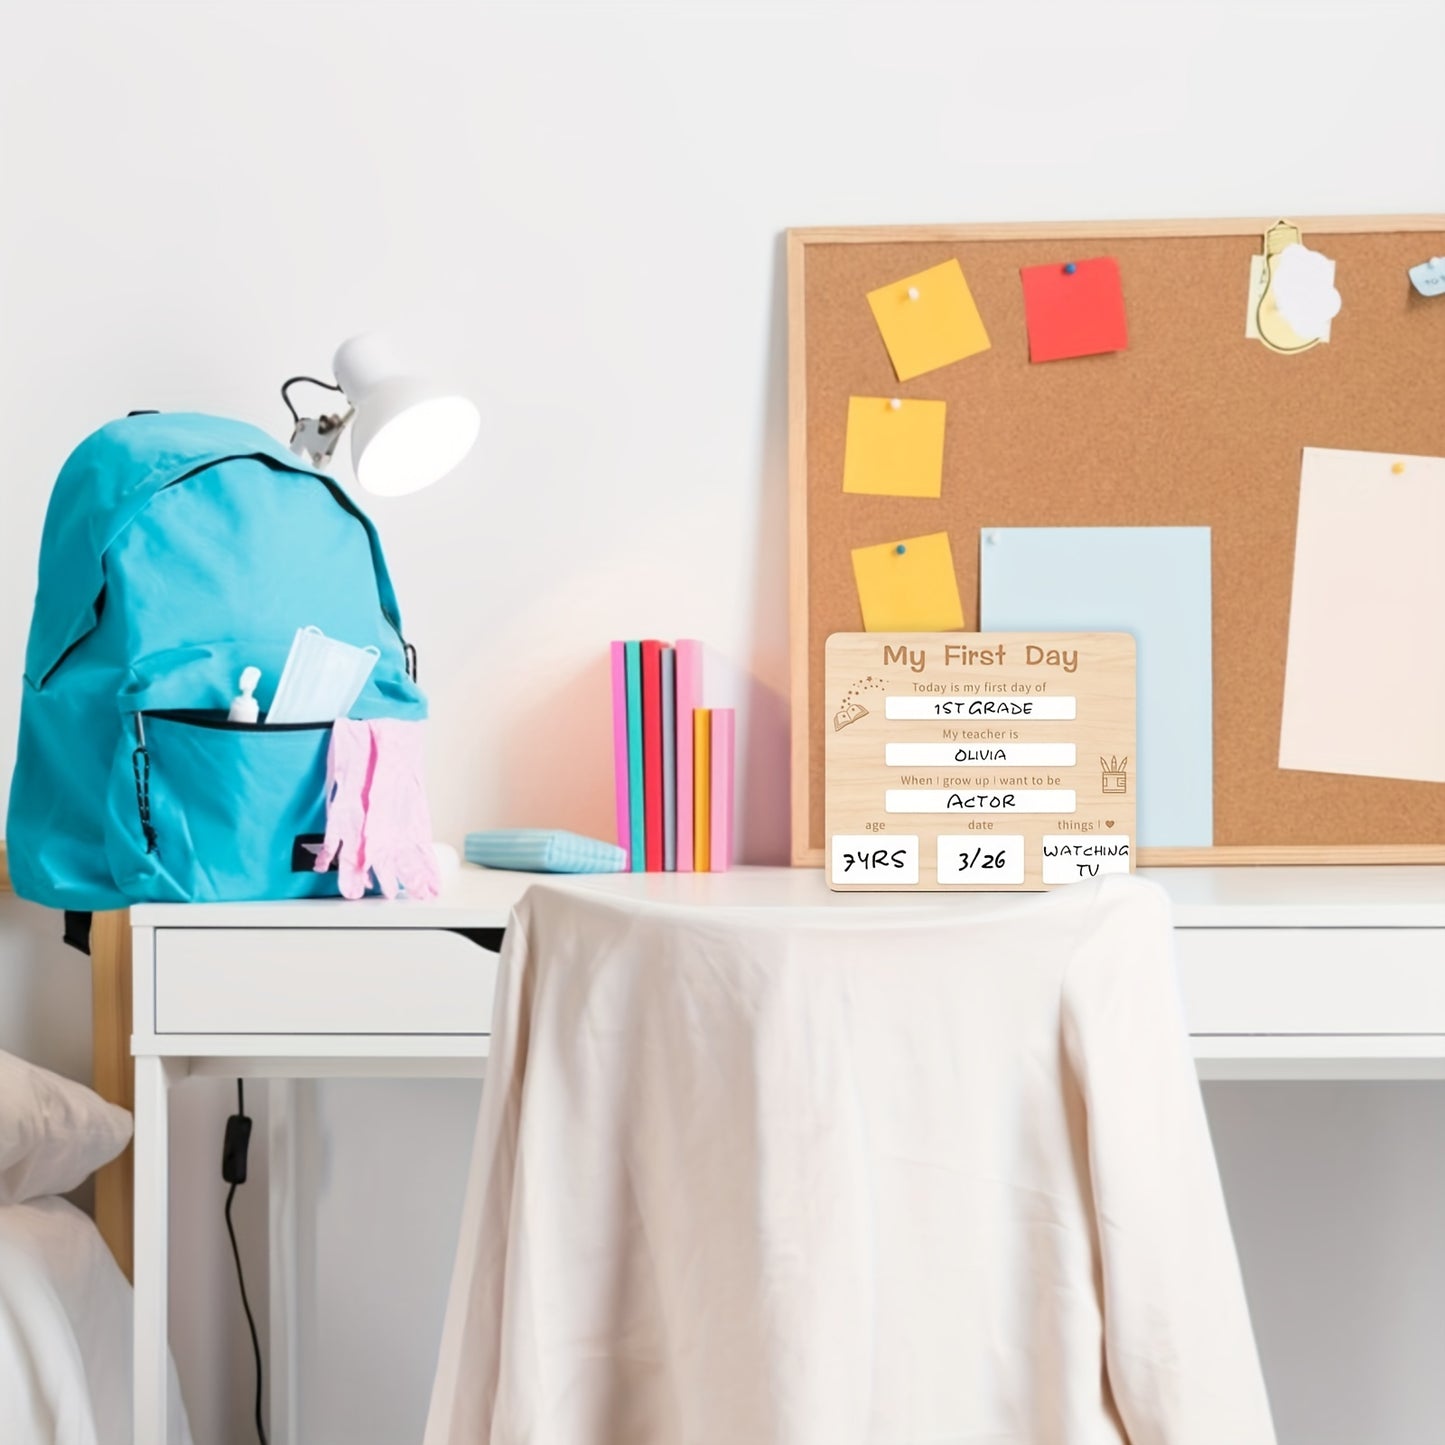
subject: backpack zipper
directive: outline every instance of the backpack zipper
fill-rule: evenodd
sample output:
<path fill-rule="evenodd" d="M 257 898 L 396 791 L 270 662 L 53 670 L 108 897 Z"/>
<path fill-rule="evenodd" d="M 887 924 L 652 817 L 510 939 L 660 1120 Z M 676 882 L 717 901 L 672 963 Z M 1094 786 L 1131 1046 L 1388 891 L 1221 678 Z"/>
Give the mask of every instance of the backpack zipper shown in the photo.
<path fill-rule="evenodd" d="M 142 713 L 136 713 L 137 746 L 132 750 L 132 763 L 140 825 L 146 845 L 146 855 L 158 852 L 158 839 L 151 817 L 149 792 L 150 776 L 150 758 L 146 743 Z"/>
<path fill-rule="evenodd" d="M 143 725 L 141 720 L 145 717 L 209 730 L 238 732 L 273 733 L 329 729 L 334 722 L 294 722 L 273 724 L 262 721 L 254 723 L 233 722 L 225 714 L 185 709 L 151 709 L 136 713 L 138 731 L 144 746 Z"/>

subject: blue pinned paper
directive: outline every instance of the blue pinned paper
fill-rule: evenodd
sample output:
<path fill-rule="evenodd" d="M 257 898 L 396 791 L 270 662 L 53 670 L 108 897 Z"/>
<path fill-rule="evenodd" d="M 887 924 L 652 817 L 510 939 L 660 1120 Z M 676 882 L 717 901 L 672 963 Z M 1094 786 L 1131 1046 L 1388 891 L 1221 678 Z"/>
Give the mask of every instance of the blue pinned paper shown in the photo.
<path fill-rule="evenodd" d="M 1157 847 L 1213 846 L 1211 535 L 1206 527 L 1082 527 L 1078 528 L 984 528 L 980 537 L 980 631 L 1122 631 L 1134 635 L 1137 645 L 1137 828 L 1139 845 Z"/>
<path fill-rule="evenodd" d="M 1429 297 L 1445 294 L 1445 257 L 1436 257 L 1410 268 L 1408 273 L 1415 288 L 1420 294 Z"/>

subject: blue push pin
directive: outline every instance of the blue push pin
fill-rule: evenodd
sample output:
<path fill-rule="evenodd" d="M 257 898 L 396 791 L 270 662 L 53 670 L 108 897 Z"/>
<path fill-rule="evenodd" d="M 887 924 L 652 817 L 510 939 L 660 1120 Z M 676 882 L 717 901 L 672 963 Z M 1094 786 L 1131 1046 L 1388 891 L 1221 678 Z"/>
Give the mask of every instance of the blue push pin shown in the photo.
<path fill-rule="evenodd" d="M 906 554 L 906 546 L 901 543 L 896 545 L 895 550 L 895 554 L 900 556 Z"/>
<path fill-rule="evenodd" d="M 1073 275 L 1076 271 L 1076 263 L 1070 262 L 1063 267 L 1065 275 Z"/>

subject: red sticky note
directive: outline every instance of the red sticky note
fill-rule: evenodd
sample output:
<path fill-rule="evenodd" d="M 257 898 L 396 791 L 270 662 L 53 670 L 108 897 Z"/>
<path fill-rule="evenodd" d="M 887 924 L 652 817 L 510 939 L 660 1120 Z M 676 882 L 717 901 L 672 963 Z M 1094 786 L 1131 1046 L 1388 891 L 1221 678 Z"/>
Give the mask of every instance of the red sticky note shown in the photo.
<path fill-rule="evenodd" d="M 1034 363 L 1119 351 L 1127 348 L 1127 326 L 1118 264 L 1112 256 L 1092 259 L 1021 268 L 1030 359 Z"/>

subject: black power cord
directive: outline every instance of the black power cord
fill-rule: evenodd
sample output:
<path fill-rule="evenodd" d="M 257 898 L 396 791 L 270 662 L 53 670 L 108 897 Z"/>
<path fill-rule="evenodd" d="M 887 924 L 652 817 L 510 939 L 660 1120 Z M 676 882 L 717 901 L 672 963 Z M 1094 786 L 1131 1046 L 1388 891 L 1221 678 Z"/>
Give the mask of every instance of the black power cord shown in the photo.
<path fill-rule="evenodd" d="M 263 1419 L 263 1368 L 257 1330 L 247 1294 L 241 1258 L 232 1219 L 232 1207 L 237 1187 L 247 1179 L 247 1159 L 252 1123 L 245 1111 L 243 1080 L 237 1079 L 237 1113 L 228 1118 L 225 1131 L 222 1162 L 222 1179 L 230 1185 L 224 1208 L 225 1221 L 235 1263 L 239 1289 L 253 1348 L 256 1384 L 254 1412 L 255 1425 L 260 1445 L 268 1445 Z"/>

